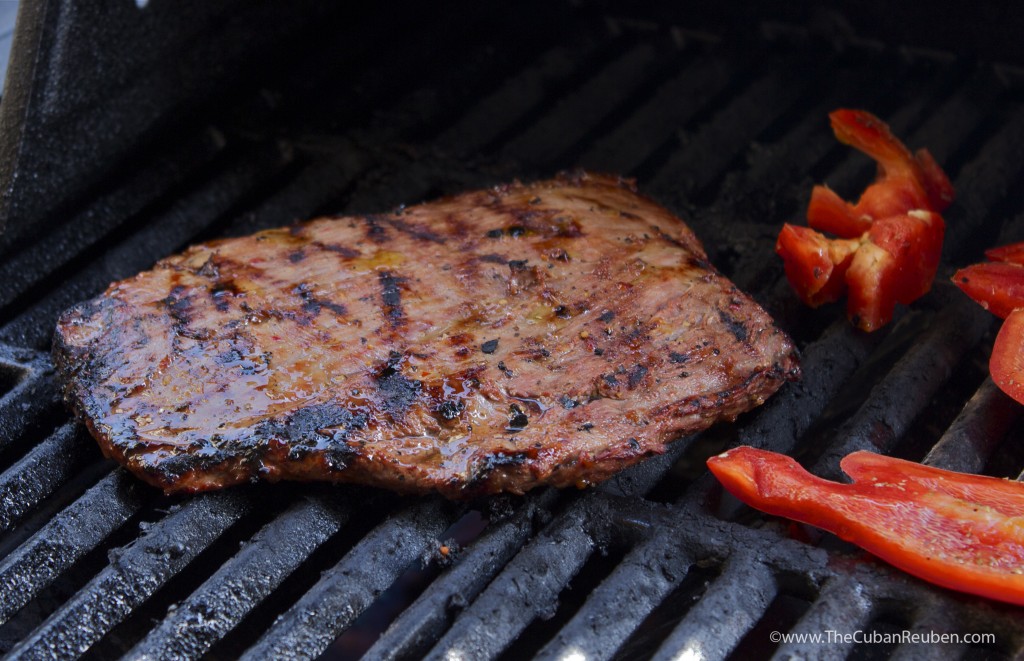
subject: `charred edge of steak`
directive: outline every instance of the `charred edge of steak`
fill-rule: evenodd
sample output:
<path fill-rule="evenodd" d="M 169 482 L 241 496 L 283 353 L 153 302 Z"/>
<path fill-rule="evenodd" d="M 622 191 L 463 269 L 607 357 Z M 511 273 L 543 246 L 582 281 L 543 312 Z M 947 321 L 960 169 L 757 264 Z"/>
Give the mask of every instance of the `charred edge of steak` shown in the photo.
<path fill-rule="evenodd" d="M 540 483 L 559 488 L 575 486 L 580 488 L 601 483 L 625 468 L 651 456 L 665 453 L 668 444 L 683 435 L 701 431 L 724 419 L 732 419 L 742 408 L 730 413 L 725 410 L 727 406 L 743 400 L 753 392 L 763 393 L 766 397 L 780 387 L 784 381 L 798 379 L 800 372 L 795 351 L 783 361 L 753 373 L 743 382 L 720 392 L 696 397 L 677 403 L 672 417 L 679 422 L 665 426 L 655 438 L 645 438 L 640 432 L 619 440 L 598 456 L 580 455 L 565 458 L 559 464 L 549 467 L 530 449 L 515 453 L 501 452 L 486 457 L 478 463 L 473 475 L 465 485 L 453 485 L 452 489 L 438 488 L 445 497 L 460 500 L 506 492 L 521 494 Z M 550 475 L 538 477 L 546 468 L 550 468 Z"/>
<path fill-rule="evenodd" d="M 300 477 L 304 474 L 335 475 L 338 481 L 348 481 L 343 475 L 360 451 L 346 443 L 352 434 L 365 428 L 370 423 L 365 413 L 353 412 L 335 403 L 325 403 L 298 409 L 284 418 L 265 420 L 254 427 L 252 434 L 239 439 L 224 439 L 216 435 L 203 444 L 203 453 L 196 453 L 193 448 L 176 448 L 161 455 L 162 447 L 140 443 L 130 431 L 115 436 L 97 428 L 89 416 L 80 416 L 100 443 L 105 455 L 120 461 L 138 477 L 168 493 L 188 493 L 202 491 L 210 487 L 205 481 L 215 476 L 217 486 L 228 486 L 252 481 L 260 477 L 272 480 Z M 74 403 L 76 411 L 89 405 L 76 397 Z"/>
<path fill-rule="evenodd" d="M 386 364 L 380 368 L 374 378 L 377 387 L 379 403 L 382 413 L 386 414 L 394 421 L 400 421 L 412 405 L 417 401 L 423 385 L 421 381 L 408 378 L 402 371 L 402 366 L 405 361 L 405 356 L 397 351 L 392 351 Z"/>
<path fill-rule="evenodd" d="M 86 421 L 85 400 L 103 379 L 108 369 L 106 356 L 98 355 L 93 346 L 97 337 L 77 338 L 80 343 L 74 343 L 65 331 L 58 331 L 54 335 L 51 351 L 51 356 L 61 388 L 63 400 L 79 421 Z M 63 328 L 72 327 L 91 322 L 98 314 L 106 314 L 110 307 L 116 305 L 112 300 L 104 297 L 98 297 L 77 304 L 62 314 L 58 324 Z M 116 333 L 119 338 L 123 334 L 121 327 L 113 326 L 108 332 Z"/>
<path fill-rule="evenodd" d="M 298 410 L 286 419 L 263 422 L 256 433 L 244 441 L 244 452 L 235 447 L 201 457 L 187 451 L 154 460 L 151 451 L 124 452 L 124 444 L 93 427 L 89 418 L 81 415 L 107 455 L 123 462 L 136 476 L 168 493 L 188 493 L 206 490 L 210 485 L 189 478 L 205 478 L 208 471 L 216 470 L 217 486 L 230 486 L 262 477 L 272 480 L 303 479 L 305 474 L 331 474 L 333 482 L 365 483 L 407 493 L 438 493 L 450 499 L 463 500 L 505 492 L 521 494 L 541 482 L 559 488 L 599 484 L 626 467 L 666 450 L 666 445 L 682 435 L 703 430 L 722 419 L 734 417 L 726 409 L 756 391 L 768 394 L 799 373 L 795 360 L 753 373 L 743 382 L 725 390 L 679 402 L 666 412 L 676 423 L 663 426 L 655 438 L 636 433 L 615 443 L 598 456 L 584 454 L 567 457 L 552 467 L 531 448 L 517 453 L 504 451 L 481 457 L 467 482 L 436 483 L 430 488 L 413 481 L 390 481 L 371 458 L 344 441 L 367 422 L 338 406 L 322 405 Z M 320 430 L 333 426 L 341 428 L 329 436 Z M 71 400 L 77 411 L 81 403 L 76 396 Z"/>

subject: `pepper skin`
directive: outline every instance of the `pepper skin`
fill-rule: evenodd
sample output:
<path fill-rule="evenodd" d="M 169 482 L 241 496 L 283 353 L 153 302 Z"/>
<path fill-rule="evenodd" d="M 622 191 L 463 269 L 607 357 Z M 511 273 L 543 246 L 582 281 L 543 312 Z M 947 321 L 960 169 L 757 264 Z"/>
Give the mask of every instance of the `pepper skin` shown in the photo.
<path fill-rule="evenodd" d="M 1024 605 L 1024 484 L 1009 480 L 951 472 L 868 452 L 855 452 L 842 459 L 841 468 L 855 481 L 851 484 L 836 483 L 811 475 L 789 456 L 748 447 L 737 447 L 708 460 L 708 467 L 730 493 L 754 508 L 825 529 L 913 575 L 940 586 L 1001 601 Z"/>
<path fill-rule="evenodd" d="M 939 213 L 951 203 L 954 191 L 948 179 L 926 149 L 913 154 L 893 135 L 886 124 L 868 112 L 842 109 L 829 114 L 836 138 L 874 158 L 878 164 L 878 178 L 867 187 L 856 204 L 847 203 L 825 185 L 814 186 L 806 217 L 811 229 L 785 224 L 775 248 L 784 261 L 787 277 L 801 300 L 814 307 L 848 295 L 847 313 L 852 322 L 864 331 L 873 331 L 891 321 L 896 303 L 909 304 L 929 291 L 938 266 L 946 224 Z M 832 239 L 819 232 L 829 232 L 841 238 Z M 826 256 L 831 264 L 822 263 Z"/>
<path fill-rule="evenodd" d="M 1024 242 L 990 249 L 985 252 L 988 258 L 996 261 L 975 264 L 956 271 L 952 279 L 957 286 L 988 311 L 1005 320 L 996 338 L 989 363 L 990 373 L 995 384 L 1017 402 L 1024 404 Z"/>

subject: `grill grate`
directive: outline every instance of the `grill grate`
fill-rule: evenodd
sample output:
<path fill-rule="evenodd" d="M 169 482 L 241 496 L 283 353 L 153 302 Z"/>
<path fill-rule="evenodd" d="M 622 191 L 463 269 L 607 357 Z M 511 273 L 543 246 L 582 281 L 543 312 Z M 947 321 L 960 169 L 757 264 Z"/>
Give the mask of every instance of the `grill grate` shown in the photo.
<path fill-rule="evenodd" d="M 1023 468 L 1020 410 L 985 377 L 993 324 L 988 314 L 961 298 L 943 276 L 999 241 L 1024 238 L 1024 198 L 1017 188 L 1024 123 L 1019 71 L 935 54 L 891 49 L 853 38 L 826 44 L 804 29 L 771 22 L 728 36 L 599 15 L 591 9 L 553 6 L 538 14 L 510 16 L 476 3 L 456 15 L 375 16 L 356 26 L 336 26 L 345 37 L 319 43 L 258 89 L 242 91 L 212 117 L 191 117 L 138 155 L 138 169 L 97 189 L 64 221 L 0 259 L 0 538 L 0 651 L 24 658 L 127 655 L 132 658 L 306 657 L 387 659 L 516 657 L 528 651 L 540 658 L 741 658 L 757 655 L 818 656 L 820 647 L 770 643 L 770 630 L 995 632 L 993 647 L 829 646 L 834 658 L 962 654 L 1009 658 L 1024 652 L 1024 616 L 1019 609 L 940 591 L 868 559 L 826 534 L 804 543 L 790 538 L 781 525 L 728 499 L 703 468 L 704 458 L 738 441 L 791 453 L 820 473 L 836 475 L 839 456 L 866 447 L 953 469 L 1017 476 Z M 801 346 L 805 377 L 738 421 L 679 441 L 670 451 L 581 494 L 550 490 L 478 503 L 484 514 L 435 499 L 402 499 L 368 489 L 307 485 L 256 486 L 184 499 L 163 497 L 103 459 L 86 433 L 63 413 L 45 352 L 59 311 L 196 240 L 246 233 L 323 213 L 372 211 L 510 178 L 532 178 L 577 165 L 636 176 L 642 190 L 679 211 L 706 244 L 715 264 L 767 306 Z M 885 117 L 912 146 L 927 145 L 953 177 L 959 199 L 948 212 L 949 241 L 935 290 L 886 330 L 867 337 L 850 329 L 839 309 L 806 310 L 795 302 L 772 250 L 780 221 L 800 216 L 813 180 L 847 194 L 871 179 L 871 167 L 828 135 L 824 113 L 842 105 L 868 107 Z M 393 600 L 394 621 L 360 641 L 338 639 L 381 600 Z M 478 521 L 453 561 L 436 549 L 469 518 Z M 403 575 L 421 566 L 432 567 L 425 590 L 400 590 Z"/>

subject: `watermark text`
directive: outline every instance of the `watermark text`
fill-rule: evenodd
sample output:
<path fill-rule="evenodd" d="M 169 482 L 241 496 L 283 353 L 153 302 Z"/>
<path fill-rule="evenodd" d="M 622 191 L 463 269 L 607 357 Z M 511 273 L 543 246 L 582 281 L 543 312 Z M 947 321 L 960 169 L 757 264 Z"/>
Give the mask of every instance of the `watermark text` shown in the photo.
<path fill-rule="evenodd" d="M 970 644 L 995 645 L 995 633 L 967 633 L 924 631 L 888 631 L 858 630 L 851 632 L 844 632 L 833 630 L 826 630 L 819 632 L 788 632 L 772 631 L 769 635 L 770 642 L 786 644 L 819 644 L 823 645 L 876 644 Z"/>

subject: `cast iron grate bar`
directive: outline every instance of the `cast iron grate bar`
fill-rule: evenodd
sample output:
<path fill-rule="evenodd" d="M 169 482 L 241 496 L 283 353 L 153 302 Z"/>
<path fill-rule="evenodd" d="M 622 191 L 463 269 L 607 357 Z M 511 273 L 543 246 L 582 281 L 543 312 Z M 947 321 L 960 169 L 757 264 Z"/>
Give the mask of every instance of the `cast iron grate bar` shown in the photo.
<path fill-rule="evenodd" d="M 681 658 L 724 658 L 733 650 L 743 637 L 759 620 L 777 593 L 775 578 L 767 567 L 748 555 L 738 553 L 727 561 L 719 578 L 710 585 L 702 598 L 691 609 L 687 615 L 670 633 L 652 657 L 653 661 L 664 661 Z"/>
<path fill-rule="evenodd" d="M 497 572 L 501 570 L 527 542 L 534 531 L 534 520 L 559 497 L 555 490 L 546 490 L 538 496 L 528 495 L 518 507 L 515 513 L 499 523 L 492 523 L 486 532 L 461 554 L 456 563 L 444 574 L 437 578 L 421 596 L 401 613 L 362 658 L 366 661 L 377 660 L 383 661 L 421 657 L 440 637 L 457 614 L 475 599 Z"/>
<path fill-rule="evenodd" d="M 348 512 L 314 498 L 305 498 L 294 504 L 257 532 L 242 549 L 184 601 L 178 604 L 156 628 L 125 657 L 131 659 L 158 659 L 197 658 L 206 652 L 283 581 L 318 547 L 338 532 L 348 519 Z"/>
<path fill-rule="evenodd" d="M 691 63 L 685 63 L 683 70 L 663 85 L 627 119 L 597 139 L 577 161 L 581 166 L 599 171 L 619 171 L 631 174 L 646 158 L 677 127 L 686 124 L 703 108 L 707 101 L 721 93 L 733 79 L 748 77 L 751 57 L 738 58 L 734 61 L 710 46 L 710 54 L 706 53 Z"/>
<path fill-rule="evenodd" d="M 693 559 L 684 553 L 665 552 L 664 545 L 642 543 L 630 550 L 612 573 L 588 595 L 587 600 L 568 623 L 537 654 L 537 659 L 561 659 L 572 653 L 582 654 L 587 659 L 610 659 L 615 651 L 643 621 L 646 615 L 657 606 L 668 593 L 683 580 L 693 564 Z M 609 608 L 609 604 L 615 604 L 618 608 Z"/>
<path fill-rule="evenodd" d="M 461 654 L 468 658 L 492 658 L 497 656 L 536 618 L 555 611 L 559 593 L 584 564 L 594 550 L 594 542 L 589 533 L 584 509 L 577 507 L 571 509 L 550 524 L 515 556 L 488 586 L 456 619 L 450 628 L 425 657 L 429 659 L 445 659 L 453 654 Z M 501 627 L 493 626 L 500 621 Z"/>
<path fill-rule="evenodd" d="M 27 454 L 0 475 L 0 531 L 7 531 L 16 525 L 24 515 L 82 469 L 82 465 L 87 459 L 98 458 L 98 448 L 88 437 L 87 430 L 71 421 L 62 426 L 54 433 L 31 449 Z"/>
<path fill-rule="evenodd" d="M 0 624 L 9 620 L 12 616 L 84 555 L 98 546 L 116 529 L 129 520 L 142 506 L 136 479 L 120 469 L 110 474 L 87 491 L 83 496 L 54 516 L 43 528 L 0 561 L 0 592 L 6 596 L 0 603 Z"/>
<path fill-rule="evenodd" d="M 954 368 L 969 350 L 979 342 L 991 323 L 990 316 L 971 301 L 959 300 L 940 312 L 928 331 L 917 340 L 880 383 L 873 388 L 867 400 L 835 436 L 840 440 L 832 443 L 816 463 L 815 474 L 837 478 L 839 459 L 853 451 L 865 449 L 888 453 L 953 372 Z"/>
<path fill-rule="evenodd" d="M 614 543 L 608 546 L 600 542 L 598 547 L 589 556 L 584 564 L 563 587 L 552 607 L 551 610 L 532 620 L 528 626 L 520 632 L 517 638 L 498 656 L 497 661 L 517 661 L 524 658 L 539 658 L 543 647 L 574 619 L 594 588 L 607 579 L 609 574 L 620 566 L 629 547 Z"/>
<path fill-rule="evenodd" d="M 861 105 L 876 108 L 887 100 L 891 103 L 893 88 L 901 84 L 910 84 L 914 77 L 908 66 L 899 67 L 892 77 L 872 85 L 872 70 L 861 61 L 851 65 L 849 56 L 840 61 L 830 74 L 825 88 L 811 90 L 772 126 L 768 130 L 771 135 L 758 137 L 755 149 L 748 150 L 745 168 L 729 172 L 713 203 L 716 214 L 733 222 L 740 219 L 767 224 L 773 221 L 759 213 L 753 218 L 746 218 L 754 211 L 760 212 L 768 204 L 779 217 L 799 216 L 809 193 L 794 184 L 807 176 L 807 171 L 836 147 L 835 140 L 827 128 L 827 113 L 836 108 L 849 105 L 853 94 L 859 97 L 866 86 L 871 98 L 857 98 Z M 879 66 L 888 66 L 891 60 L 875 56 L 869 61 Z M 751 204 L 751 195 L 764 196 L 763 204 Z"/>
<path fill-rule="evenodd" d="M 596 73 L 577 89 L 559 100 L 547 115 L 519 135 L 505 143 L 500 156 L 504 160 L 515 160 L 542 165 L 566 162 L 557 157 L 580 141 L 618 105 L 633 100 L 659 61 L 665 57 L 653 43 L 638 43 Z M 575 120 L 568 126 L 565 117 L 571 117 Z M 676 53 L 669 53 L 669 58 L 675 57 Z"/>
<path fill-rule="evenodd" d="M 1007 91 L 991 67 L 979 67 L 953 94 L 934 110 L 930 110 L 927 119 L 912 137 L 914 144 L 926 145 L 938 162 L 943 163 L 949 175 L 955 177 L 963 160 L 963 156 L 959 155 L 961 151 L 974 149 L 980 142 L 971 138 L 990 115 L 993 108 L 999 107 L 1000 97 Z"/>
<path fill-rule="evenodd" d="M 1003 223 L 1004 218 L 994 216 L 999 204 L 1015 187 L 1020 178 L 1022 164 L 1019 158 L 1019 146 L 1024 143 L 1024 114 L 1019 107 L 1012 107 L 1006 116 L 1006 120 L 980 150 L 976 158 L 963 167 L 955 183 L 959 195 L 947 213 L 952 217 L 959 218 L 959 222 L 948 227 L 946 252 L 971 247 L 971 257 L 995 242 L 997 229 L 991 225 Z"/>
<path fill-rule="evenodd" d="M 9 462 L 7 454 L 53 429 L 52 418 L 59 417 L 59 403 L 57 391 L 52 379 L 53 369 L 48 356 L 27 349 L 0 344 L 0 468 Z"/>
<path fill-rule="evenodd" d="M 623 51 L 628 49 L 636 43 L 633 35 L 622 35 L 611 39 L 603 38 L 601 46 L 586 54 L 587 56 L 573 63 L 567 74 L 551 79 L 551 84 L 539 94 L 536 102 L 527 107 L 520 103 L 515 104 L 520 110 L 511 122 L 499 127 L 499 131 L 489 131 L 490 135 L 488 141 L 478 147 L 478 151 L 484 153 L 494 153 L 505 149 L 519 137 L 536 125 L 543 122 L 567 95 L 571 99 L 574 93 L 623 56 Z"/>
<path fill-rule="evenodd" d="M 673 154 L 648 184 L 647 188 L 660 198 L 677 199 L 682 195 L 692 195 L 721 175 L 736 154 L 741 153 L 752 138 L 765 128 L 819 78 L 829 70 L 834 57 L 827 57 L 801 76 L 801 84 L 792 86 L 793 78 L 789 70 L 798 65 L 794 56 L 776 58 L 773 66 L 753 81 L 726 107 L 720 110 L 679 148 L 673 150 Z"/>
<path fill-rule="evenodd" d="M 962 655 L 967 649 L 967 644 L 942 644 L 924 645 L 917 643 L 898 644 L 890 657 L 891 661 L 902 661 L 910 659 L 930 659 L 941 660 Z M 926 640 L 928 636 L 938 633 L 956 630 L 957 626 L 955 619 L 950 613 L 937 609 L 929 609 L 920 614 L 906 630 Z"/>
<path fill-rule="evenodd" d="M 870 620 L 874 601 L 860 590 L 856 581 L 847 577 L 838 577 L 830 580 L 823 586 L 819 596 L 809 610 L 789 633 L 806 635 L 806 640 L 813 640 L 813 635 L 830 630 L 844 633 L 863 630 Z M 783 642 L 778 647 L 775 654 L 776 658 L 809 658 L 821 653 L 822 646 L 811 642 Z M 837 641 L 834 645 L 829 645 L 827 652 L 833 658 L 846 658 L 853 646 L 852 642 Z"/>
<path fill-rule="evenodd" d="M 549 89 L 563 87 L 565 81 L 588 62 L 598 58 L 598 48 L 607 46 L 603 40 L 582 37 L 572 47 L 558 46 L 547 51 L 519 73 L 510 77 L 497 89 L 474 103 L 463 116 L 454 115 L 458 120 L 456 125 L 442 130 L 432 142 L 444 151 L 462 155 L 476 154 L 487 144 L 497 141 L 498 134 L 521 121 L 526 114 L 540 105 Z"/>
<path fill-rule="evenodd" d="M 415 79 L 408 87 L 416 90 L 399 101 L 397 108 L 416 108 L 411 126 L 406 129 L 390 123 L 393 128 L 400 129 L 404 140 L 425 143 L 448 127 L 453 118 L 459 117 L 467 105 L 477 106 L 480 100 L 494 91 L 495 87 L 519 72 L 533 60 L 534 54 L 551 49 L 557 44 L 572 43 L 584 37 L 579 22 L 567 21 L 562 8 L 552 5 L 553 14 L 540 21 L 529 12 L 515 12 L 498 26 L 491 23 L 466 30 L 470 36 L 450 51 L 448 60 L 437 61 L 432 58 L 424 58 L 432 84 L 444 93 L 430 96 L 429 102 L 424 102 L 425 93 L 414 86 L 427 74 Z M 442 19 L 444 30 L 449 31 L 449 19 Z"/>
<path fill-rule="evenodd" d="M 314 656 L 320 653 L 383 591 L 387 588 L 408 564 L 423 557 L 438 544 L 438 536 L 446 530 L 455 519 L 450 512 L 452 506 L 435 498 L 407 508 L 381 524 L 367 535 L 334 567 L 330 570 L 295 604 L 283 614 L 267 632 L 243 655 L 243 659 L 287 658 L 299 652 L 307 656 Z"/>
<path fill-rule="evenodd" d="M 156 591 L 163 583 L 186 567 L 197 555 L 249 511 L 250 504 L 239 491 L 233 491 L 196 497 L 158 523 L 153 525 L 133 544 L 111 553 L 111 563 L 72 598 L 58 609 L 29 636 L 9 653 L 16 658 L 49 658 L 54 655 L 64 658 L 78 657 Z"/>
<path fill-rule="evenodd" d="M 262 230 L 280 226 L 289 221 L 303 221 L 317 216 L 322 208 L 337 194 L 338 187 L 348 187 L 362 171 L 362 165 L 354 160 L 332 156 L 321 158 L 305 166 L 281 188 L 254 208 L 238 214 L 219 232 L 205 231 L 194 238 L 198 241 L 211 240 L 222 234 L 226 236 L 243 236 Z"/>
<path fill-rule="evenodd" d="M 1005 438 L 1008 431 L 1020 419 L 1022 412 L 1020 406 L 995 386 L 990 377 L 982 385 L 924 459 L 922 463 L 949 470 L 972 473 L 980 473 L 997 445 Z"/>

